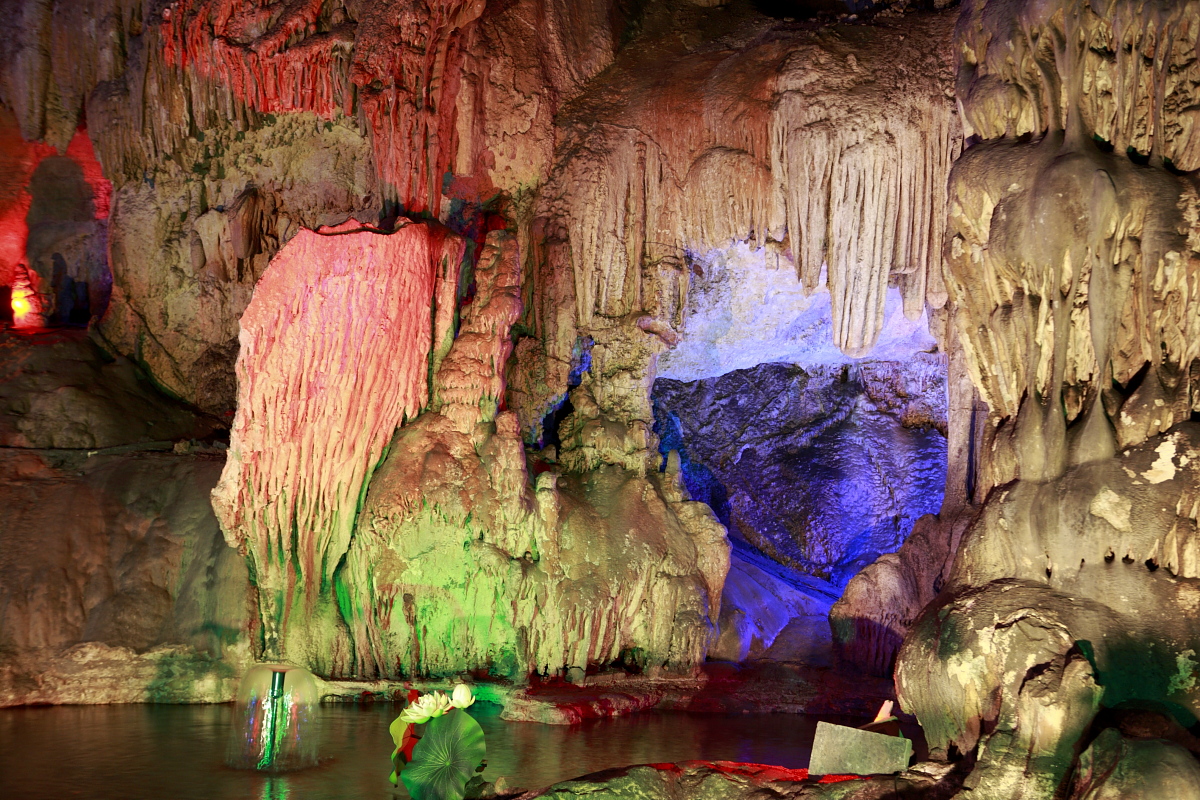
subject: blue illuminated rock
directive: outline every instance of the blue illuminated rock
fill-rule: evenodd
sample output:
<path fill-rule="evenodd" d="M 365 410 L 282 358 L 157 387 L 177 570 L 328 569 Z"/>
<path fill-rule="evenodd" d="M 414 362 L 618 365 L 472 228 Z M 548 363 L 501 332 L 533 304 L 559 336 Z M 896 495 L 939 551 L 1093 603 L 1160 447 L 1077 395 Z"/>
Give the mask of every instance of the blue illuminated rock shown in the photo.
<path fill-rule="evenodd" d="M 899 547 L 918 517 L 939 510 L 946 481 L 945 370 L 936 354 L 916 354 L 905 363 L 869 361 L 801 367 L 789 364 L 766 364 L 688 383 L 660 378 L 654 388 L 657 428 L 665 450 L 680 450 L 684 480 L 693 498 L 708 502 L 736 539 L 741 539 L 779 563 L 843 586 L 862 566 Z"/>

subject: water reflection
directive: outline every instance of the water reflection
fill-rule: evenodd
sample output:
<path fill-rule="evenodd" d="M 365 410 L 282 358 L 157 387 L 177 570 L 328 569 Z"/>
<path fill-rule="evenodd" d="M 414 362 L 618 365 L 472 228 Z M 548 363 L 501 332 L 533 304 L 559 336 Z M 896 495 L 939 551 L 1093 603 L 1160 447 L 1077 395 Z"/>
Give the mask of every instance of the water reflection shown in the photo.
<path fill-rule="evenodd" d="M 264 782 L 263 791 L 260 796 L 261 800 L 289 800 L 291 794 L 289 782 L 286 777 L 278 776 L 271 776 Z"/>
<path fill-rule="evenodd" d="M 320 765 L 300 772 L 272 775 L 235 770 L 224 765 L 225 744 L 233 706 L 71 706 L 0 710 L 0 796 L 6 800 L 57 800 L 64 798 L 128 800 L 316 800 L 356 798 L 387 800 L 393 796 L 387 783 L 392 745 L 387 726 L 400 709 L 387 704 L 371 706 L 321 706 L 322 737 Z M 669 762 L 694 759 L 748 761 L 794 767 L 806 767 L 817 718 L 786 715 L 698 715 L 677 713 L 645 714 L 566 727 L 504 722 L 495 706 L 478 702 L 471 710 L 487 734 L 488 779 L 506 776 L 510 784 L 532 788 L 603 769 L 637 763 Z"/>

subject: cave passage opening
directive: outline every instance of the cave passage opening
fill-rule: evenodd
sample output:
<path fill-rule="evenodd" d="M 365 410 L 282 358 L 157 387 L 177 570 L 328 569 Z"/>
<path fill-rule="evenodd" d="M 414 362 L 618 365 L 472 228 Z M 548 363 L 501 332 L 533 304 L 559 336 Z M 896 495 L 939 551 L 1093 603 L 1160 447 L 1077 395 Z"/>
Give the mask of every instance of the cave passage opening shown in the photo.
<path fill-rule="evenodd" d="M 790 261 L 739 243 L 727 249 L 691 255 L 693 277 L 679 346 L 660 357 L 652 398 L 664 469 L 669 451 L 679 452 L 682 480 L 692 498 L 706 502 L 729 531 L 735 558 L 753 558 L 787 580 L 826 581 L 837 595 L 860 569 L 901 545 L 918 517 L 939 511 L 946 485 L 947 366 L 924 317 L 914 322 L 903 317 L 898 290 L 890 291 L 885 328 L 870 356 L 856 359 L 845 356 L 832 343 L 832 314 L 827 290 L 805 297 Z"/>
<path fill-rule="evenodd" d="M 114 282 L 108 257 L 107 229 L 112 186 L 104 177 L 84 124 L 79 127 L 63 152 L 47 145 L 26 143 L 15 129 L 15 120 L 9 115 L 0 119 L 0 285 L 0 303 L 4 306 L 0 320 L 17 328 L 83 327 L 106 312 Z"/>

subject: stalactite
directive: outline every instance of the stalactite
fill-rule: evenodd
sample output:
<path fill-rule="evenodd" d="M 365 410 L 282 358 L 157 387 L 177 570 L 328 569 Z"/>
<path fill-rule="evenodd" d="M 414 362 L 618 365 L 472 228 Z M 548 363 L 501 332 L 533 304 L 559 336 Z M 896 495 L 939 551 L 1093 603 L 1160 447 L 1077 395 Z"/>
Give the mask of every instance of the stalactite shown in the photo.
<path fill-rule="evenodd" d="M 888 48 L 833 34 L 816 41 L 806 38 L 718 55 L 709 52 L 683 57 L 673 82 L 644 85 L 635 65 L 571 107 L 563 153 L 541 213 L 566 219 L 579 325 L 643 312 L 646 275 L 680 260 L 683 251 L 702 251 L 751 238 L 760 246 L 784 240 L 807 290 L 815 291 L 827 266 L 838 346 L 855 357 L 869 352 L 879 334 L 888 285 L 900 284 L 909 318 L 920 316 L 927 302 L 939 308 L 947 299 L 941 263 L 946 179 L 961 142 L 954 107 L 948 98 L 949 70 L 930 43 L 948 35 L 949 17 L 885 32 Z M 678 126 L 668 110 L 677 106 L 704 109 L 694 125 Z"/>
<path fill-rule="evenodd" d="M 162 55 L 167 64 L 192 70 L 190 109 L 201 128 L 214 111 L 246 113 L 230 107 L 226 97 L 259 113 L 309 111 L 328 119 L 339 113 L 349 113 L 357 101 L 374 138 L 377 171 L 387 194 L 410 213 L 440 212 L 441 176 L 453 162 L 453 113 L 460 74 L 461 33 L 483 13 L 483 0 L 442 0 L 432 3 L 411 2 L 372 8 L 355 25 L 344 12 L 324 20 L 327 4 L 320 0 L 288 5 L 282 16 L 276 3 L 262 3 L 257 9 L 237 8 L 225 0 L 204 0 L 170 6 L 164 14 Z"/>
<path fill-rule="evenodd" d="M 950 197 L 949 290 L 972 378 L 990 408 L 992 420 L 984 472 L 987 486 L 1020 477 L 1052 477 L 1070 464 L 1107 456 L 1116 448 L 1136 444 L 1188 417 L 1193 403 L 1187 374 L 1200 352 L 1195 344 L 1200 256 L 1193 236 L 1197 190 L 1193 180 L 1157 168 L 1170 164 L 1187 169 L 1200 165 L 1200 148 L 1189 139 L 1197 65 L 1195 56 L 1200 20 L 1192 4 L 1113 3 L 1103 8 L 1061 2 L 1001 19 L 978 2 L 965 6 L 958 33 L 964 44 L 958 87 L 969 131 L 986 138 L 1031 132 L 1041 139 L 1024 145 L 1005 140 L 973 147 L 954 170 Z M 1151 168 L 1135 163 L 1145 155 Z"/>
<path fill-rule="evenodd" d="M 995 14 L 984 0 L 965 2 L 957 36 L 963 47 L 958 87 L 967 134 L 989 139 L 1043 132 L 1055 126 L 1051 121 L 1077 116 L 1088 132 L 1109 143 L 1121 154 L 1130 149 L 1141 155 L 1169 159 L 1179 170 L 1190 171 L 1200 166 L 1200 132 L 1191 95 L 1200 79 L 1200 65 L 1195 56 L 1200 39 L 1200 23 L 1192 3 L 1143 0 L 1081 4 L 1063 2 L 1044 4 L 1038 8 L 1026 3 L 1020 13 Z M 1050 64 L 1067 31 L 1062 26 L 1068 25 L 1082 48 L 1075 76 L 1062 73 L 1065 62 Z"/>
<path fill-rule="evenodd" d="M 946 112 L 944 100 L 918 96 L 911 106 L 900 109 L 884 106 L 885 113 L 863 114 L 831 126 L 827 109 L 812 104 L 810 95 L 802 89 L 812 81 L 791 78 L 798 88 L 790 90 L 787 80 L 781 85 L 782 99 L 773 121 L 774 161 L 785 186 L 789 237 L 801 280 L 810 291 L 816 288 L 825 265 L 834 309 L 835 341 L 849 355 L 864 355 L 873 345 L 881 325 L 887 288 L 893 276 L 902 284 L 906 315 L 918 317 L 927 303 L 938 308 L 945 302 L 940 253 L 944 229 L 945 186 L 951 164 L 960 147 L 956 119 Z"/>
<path fill-rule="evenodd" d="M 268 657 L 283 657 L 291 637 L 304 637 L 304 626 L 286 626 L 294 605 L 303 602 L 302 616 L 312 616 L 315 603 L 332 590 L 334 572 L 350 543 L 361 495 L 395 428 L 425 407 L 428 397 L 428 358 L 431 346 L 430 312 L 445 239 L 422 224 L 409 224 L 390 235 L 360 230 L 355 222 L 320 233 L 301 231 L 273 258 L 241 320 L 241 349 L 237 364 L 239 399 L 227 465 L 212 500 L 228 542 L 249 556 L 258 591 Z M 320 664 L 328 655 L 304 653 Z"/>
<path fill-rule="evenodd" d="M 981 397 L 968 457 L 975 502 L 983 502 L 993 487 L 1014 481 L 1050 481 L 1140 443 L 1185 421 L 1196 407 L 1200 325 L 1200 245 L 1196 180 L 1164 168 L 1200 166 L 1200 152 L 1189 139 L 1196 96 L 1198 9 L 1195 3 L 1117 2 L 998 3 L 974 0 L 964 3 L 955 35 L 959 57 L 957 87 L 965 132 L 976 140 L 955 163 L 949 182 L 945 280 L 947 339 L 961 346 L 953 360 Z M 847 651 L 885 668 L 916 614 L 948 577 L 948 562 L 929 563 L 927 552 L 954 552 L 965 522 L 946 513 L 919 548 L 910 544 L 869 568 L 850 585 L 832 615 L 847 629 L 838 635 Z M 1169 541 L 1176 563 L 1186 560 L 1189 544 Z"/>

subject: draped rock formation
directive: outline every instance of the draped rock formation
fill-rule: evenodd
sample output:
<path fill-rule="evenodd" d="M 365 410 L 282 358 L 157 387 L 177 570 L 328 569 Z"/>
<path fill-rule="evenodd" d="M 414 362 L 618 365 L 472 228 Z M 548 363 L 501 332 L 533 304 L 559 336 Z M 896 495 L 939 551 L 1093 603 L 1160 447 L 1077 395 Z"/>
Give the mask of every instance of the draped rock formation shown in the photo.
<path fill-rule="evenodd" d="M 1196 24 L 1191 4 L 1136 3 L 1023 5 L 1016 16 L 983 2 L 964 4 L 956 31 L 960 60 L 957 86 L 967 133 L 981 139 L 956 162 L 950 181 L 946 275 L 949 303 L 944 340 L 950 344 L 952 408 L 959 407 L 961 462 L 969 471 L 970 493 L 977 502 L 1010 480 L 1052 480 L 1074 465 L 1104 459 L 1188 419 L 1193 410 L 1197 335 L 1196 184 L 1178 171 L 1195 167 L 1189 146 Z M 851 586 L 835 617 L 871 629 L 890 644 L 868 658 L 886 666 L 906 628 L 948 577 L 949 560 L 902 549 L 904 577 L 885 562 L 863 578 L 873 588 Z M 968 520 L 956 511 L 942 526 L 935 549 L 950 555 Z M 974 390 L 954 390 L 966 378 Z M 880 586 L 890 598 L 878 603 Z"/>
<path fill-rule="evenodd" d="M 12 32 L 0 45 L 0 103 L 12 111 L 25 140 L 65 148 L 83 117 L 115 194 L 111 224 L 113 308 L 102 329 L 114 348 L 143 362 L 167 390 L 209 411 L 232 418 L 238 319 L 271 255 L 297 231 L 359 217 L 423 212 L 474 230 L 481 224 L 480 206 L 501 192 L 517 196 L 544 180 L 553 156 L 553 118 L 558 104 L 609 62 L 626 19 L 603 1 L 527 0 L 486 8 L 482 2 L 279 3 L 197 0 L 148 6 L 137 0 L 101 0 L 85 3 L 38 3 L 10 0 L 1 6 Z"/>
<path fill-rule="evenodd" d="M 347 562 L 345 616 L 352 626 L 357 675 L 445 674 L 483 667 L 510 677 L 613 662 L 623 655 L 646 667 L 688 670 L 703 657 L 715 633 L 721 590 L 730 559 L 724 530 L 704 504 L 684 501 L 675 476 L 659 476 L 611 465 L 583 475 L 544 471 L 530 484 L 516 414 L 499 410 L 511 325 L 520 315 L 521 258 L 514 235 L 500 231 L 489 234 L 475 271 L 476 296 L 464 310 L 458 335 L 435 375 L 433 409 L 398 431 L 371 484 Z"/>
<path fill-rule="evenodd" d="M 289 657 L 328 669 L 330 633 L 332 596 L 335 573 L 349 547 L 361 495 L 395 428 L 427 404 L 427 364 L 433 338 L 429 316 L 438 278 L 448 272 L 456 278 L 463 247 L 461 240 L 424 224 L 407 224 L 391 235 L 360 228 L 354 221 L 320 234 L 302 230 L 273 260 L 242 317 L 238 365 L 239 410 L 233 426 L 229 458 L 212 500 L 228 542 L 249 557 L 263 627 L 261 647 L 267 659 Z M 313 643 L 310 628 L 325 636 Z"/>

